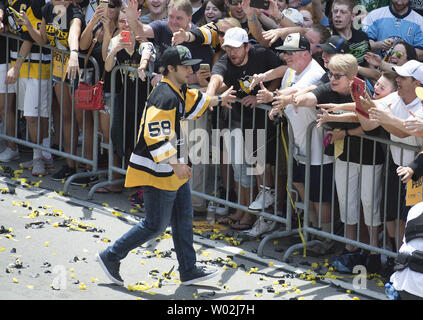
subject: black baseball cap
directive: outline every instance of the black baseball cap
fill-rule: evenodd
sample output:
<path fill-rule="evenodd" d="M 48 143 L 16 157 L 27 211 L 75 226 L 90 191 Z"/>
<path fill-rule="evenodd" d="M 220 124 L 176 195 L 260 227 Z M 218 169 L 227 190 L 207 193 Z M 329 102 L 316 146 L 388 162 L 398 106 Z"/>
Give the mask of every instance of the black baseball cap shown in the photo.
<path fill-rule="evenodd" d="M 286 51 L 306 51 L 304 50 L 310 51 L 310 43 L 308 39 L 303 35 L 299 33 L 294 33 L 290 34 L 286 37 L 282 46 L 276 47 L 277 50 Z"/>
<path fill-rule="evenodd" d="M 203 59 L 193 59 L 190 50 L 186 47 L 182 45 L 177 45 L 169 47 L 165 50 L 161 56 L 161 63 L 164 68 L 170 65 L 176 66 L 179 65 L 191 66 L 200 63 Z"/>
<path fill-rule="evenodd" d="M 344 53 L 348 53 L 349 51 L 349 42 L 343 38 L 338 35 L 333 35 L 324 43 L 316 46 L 323 49 L 322 50 L 328 54 Z"/>

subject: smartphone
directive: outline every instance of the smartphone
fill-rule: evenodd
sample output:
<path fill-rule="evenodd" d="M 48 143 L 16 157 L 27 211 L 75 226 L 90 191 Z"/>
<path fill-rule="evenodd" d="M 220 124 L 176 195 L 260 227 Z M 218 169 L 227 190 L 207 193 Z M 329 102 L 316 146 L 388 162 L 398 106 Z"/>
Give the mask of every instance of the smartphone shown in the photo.
<path fill-rule="evenodd" d="M 122 42 L 126 43 L 130 42 L 130 31 L 125 31 L 125 30 L 121 32 L 120 38 L 120 42 Z"/>
<path fill-rule="evenodd" d="M 24 21 L 24 19 L 20 16 L 19 12 L 17 12 L 14 8 L 10 7 L 8 8 L 12 13 L 13 11 L 13 13 L 16 17 L 17 18 L 22 21 Z"/>
<path fill-rule="evenodd" d="M 366 88 L 365 81 L 357 77 L 354 77 L 352 85 L 352 93 L 355 101 L 356 107 L 356 111 L 363 116 L 369 119 L 369 115 L 363 109 L 361 104 L 360 97 L 364 97 Z"/>
<path fill-rule="evenodd" d="M 210 72 L 210 65 L 208 64 L 200 64 L 200 69 Z"/>
<path fill-rule="evenodd" d="M 250 7 L 261 9 L 267 10 L 268 8 L 269 10 L 269 1 L 267 0 L 251 0 L 250 3 Z"/>
<path fill-rule="evenodd" d="M 107 15 L 108 6 L 109 2 L 109 0 L 100 0 L 99 5 L 99 6 L 104 8 L 104 14 Z"/>

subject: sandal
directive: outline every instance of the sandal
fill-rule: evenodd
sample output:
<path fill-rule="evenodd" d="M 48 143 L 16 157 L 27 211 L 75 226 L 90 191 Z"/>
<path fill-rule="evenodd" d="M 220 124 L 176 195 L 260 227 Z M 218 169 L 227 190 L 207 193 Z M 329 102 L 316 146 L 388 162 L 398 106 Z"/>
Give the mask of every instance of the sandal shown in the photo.
<path fill-rule="evenodd" d="M 217 220 L 217 224 L 218 223 L 222 225 L 232 225 L 240 221 L 240 219 L 234 219 L 229 216 L 224 216 L 226 217 L 223 217 Z"/>
<path fill-rule="evenodd" d="M 235 224 L 231 225 L 231 228 L 238 231 L 250 230 L 253 227 L 254 223 L 240 223 L 240 221 L 237 221 Z"/>

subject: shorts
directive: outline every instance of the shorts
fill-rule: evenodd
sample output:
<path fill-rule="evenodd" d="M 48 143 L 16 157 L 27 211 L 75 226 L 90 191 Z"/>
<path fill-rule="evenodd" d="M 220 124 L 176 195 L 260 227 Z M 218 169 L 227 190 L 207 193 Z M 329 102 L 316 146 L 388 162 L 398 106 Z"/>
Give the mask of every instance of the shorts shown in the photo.
<path fill-rule="evenodd" d="M 244 148 L 244 141 L 241 129 L 233 129 L 231 133 L 231 137 L 230 146 L 226 145 L 226 140 L 223 144 L 224 146 L 224 150 L 229 151 L 229 156 L 224 156 L 224 163 L 226 163 L 228 157 L 229 157 L 229 160 L 232 165 L 234 173 L 234 180 L 239 183 L 245 188 L 253 188 L 256 184 L 255 170 L 254 166 L 246 161 L 246 152 Z M 228 150 L 229 147 L 231 148 Z"/>
<path fill-rule="evenodd" d="M 18 109 L 24 112 L 24 117 L 39 117 L 37 116 L 48 118 L 49 116 L 49 110 L 48 106 L 49 102 L 49 80 L 42 80 L 30 78 L 20 78 L 18 82 L 19 82 L 18 99 Z M 39 106 L 39 92 L 41 92 L 40 109 Z"/>
<path fill-rule="evenodd" d="M 323 164 L 323 171 L 322 177 L 323 181 L 322 186 L 322 192 L 320 192 L 321 165 L 310 165 L 310 195 L 309 199 L 313 202 L 320 202 L 320 193 L 322 193 L 322 202 L 332 203 L 332 190 L 333 170 L 333 166 L 332 162 L 327 164 Z M 303 163 L 298 163 L 294 158 L 293 165 L 293 182 L 301 183 L 305 184 L 305 171 L 306 167 Z"/>
<path fill-rule="evenodd" d="M 350 162 L 347 167 L 347 162 L 337 159 L 335 170 L 335 179 L 340 211 L 341 221 L 350 225 L 358 224 L 360 212 L 360 204 L 362 204 L 364 216 L 364 221 L 367 226 L 375 227 L 381 225 L 380 207 L 381 203 L 383 184 L 382 180 L 383 164 L 367 165 L 361 165 L 361 186 L 359 185 L 360 173 L 360 164 Z M 361 197 L 359 193 L 361 187 Z M 347 177 L 347 170 L 348 172 L 348 180 Z M 348 195 L 347 192 L 347 185 L 348 187 Z"/>
<path fill-rule="evenodd" d="M 16 91 L 16 84 L 6 85 L 5 82 L 7 72 L 10 67 L 10 64 L 0 64 L 0 94 L 9 93 L 15 93 Z"/>

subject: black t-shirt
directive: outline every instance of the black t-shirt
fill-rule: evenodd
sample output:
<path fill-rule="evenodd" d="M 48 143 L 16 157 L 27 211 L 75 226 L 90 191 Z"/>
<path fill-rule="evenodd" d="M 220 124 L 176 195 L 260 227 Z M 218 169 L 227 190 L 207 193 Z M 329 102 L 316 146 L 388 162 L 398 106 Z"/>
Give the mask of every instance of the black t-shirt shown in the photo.
<path fill-rule="evenodd" d="M 367 34 L 361 30 L 359 30 L 352 28 L 352 37 L 349 39 L 347 39 L 350 45 L 349 48 L 349 53 L 356 57 L 358 64 L 363 67 L 368 65 L 364 57 L 367 52 L 371 51 L 370 48 L 369 39 Z M 339 35 L 336 29 L 331 26 L 331 28 L 333 31 L 333 35 Z"/>
<path fill-rule="evenodd" d="M 373 162 L 373 154 L 374 142 L 369 139 L 362 139 L 357 136 L 349 136 L 349 138 L 345 139 L 343 152 L 338 158 L 343 161 L 348 161 L 355 163 L 361 163 L 366 165 L 381 164 L 384 162 L 384 152 L 380 143 L 376 142 L 376 153 L 375 162 Z M 325 83 L 312 90 L 312 93 L 316 96 L 318 104 L 332 103 L 336 103 L 336 104 L 353 102 L 350 94 L 346 95 L 339 94 L 331 89 L 330 83 Z M 338 128 L 342 130 L 356 128 L 361 124 L 357 123 L 329 122 L 325 124 L 334 129 Z M 365 132 L 366 135 L 373 136 L 384 137 L 384 131 L 380 126 L 373 130 Z M 362 153 L 360 152 L 361 144 L 361 139 L 363 143 Z M 347 149 L 349 144 L 349 150 Z M 348 157 L 348 152 L 349 154 L 349 160 Z"/>
<path fill-rule="evenodd" d="M 256 95 L 260 88 L 257 85 L 251 92 L 249 87 L 255 73 L 256 74 L 263 73 L 271 69 L 276 68 L 281 65 L 281 61 L 277 55 L 271 50 L 260 45 L 252 45 L 248 53 L 248 62 L 242 66 L 237 66 L 233 65 L 225 53 L 214 65 L 211 73 L 220 75 L 224 78 L 224 82 L 228 87 L 232 86 L 237 91 L 236 96 L 241 99 L 246 96 L 251 95 Z M 249 108 L 244 108 L 244 122 L 245 128 L 251 128 L 252 125 L 253 109 Z M 232 119 L 235 121 L 240 121 L 241 117 L 241 105 L 238 103 L 232 105 Z M 262 109 L 256 109 L 256 128 L 262 121 L 264 124 L 264 117 Z"/>
<path fill-rule="evenodd" d="M 49 2 L 42 9 L 42 15 L 45 20 L 46 26 L 46 30 L 48 42 L 51 46 L 64 50 L 69 48 L 68 41 L 69 34 L 71 21 L 76 18 L 81 19 L 81 32 L 85 26 L 85 20 L 83 15 L 81 9 L 70 4 L 67 9 L 66 16 L 66 21 L 57 17 L 57 13 L 54 12 L 54 7 L 53 3 Z"/>
<path fill-rule="evenodd" d="M 168 22 L 166 18 L 165 20 L 158 20 L 154 21 L 149 24 L 153 30 L 154 34 L 154 39 L 149 40 L 155 45 L 157 53 L 155 69 L 156 73 L 158 71 L 158 67 L 160 67 L 160 57 L 165 49 L 171 46 L 171 41 L 173 36 L 172 32 L 168 26 Z M 211 64 L 213 55 L 213 52 L 210 46 L 200 46 L 190 43 L 183 43 L 190 51 L 193 58 L 198 59 L 202 59 L 202 63 Z M 199 65 L 194 65 L 193 69 L 195 73 L 199 68 Z M 191 31 L 199 28 L 193 24 L 192 24 Z"/>

